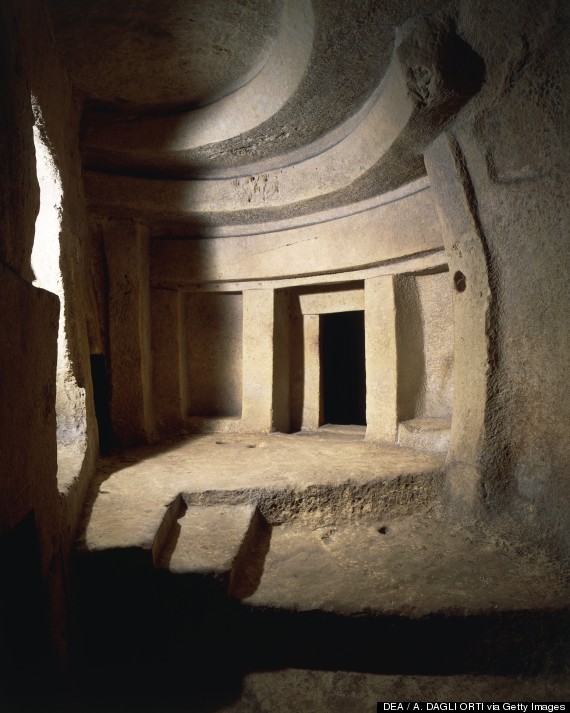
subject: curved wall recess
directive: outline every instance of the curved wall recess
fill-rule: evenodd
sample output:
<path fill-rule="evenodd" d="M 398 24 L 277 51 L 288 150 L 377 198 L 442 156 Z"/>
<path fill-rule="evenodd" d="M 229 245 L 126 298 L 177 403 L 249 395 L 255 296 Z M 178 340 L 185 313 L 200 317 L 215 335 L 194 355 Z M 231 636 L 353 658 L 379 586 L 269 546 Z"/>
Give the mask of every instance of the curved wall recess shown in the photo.
<path fill-rule="evenodd" d="M 255 146 L 249 147 L 252 159 L 239 166 L 223 168 L 206 165 L 201 168 L 191 162 L 188 151 L 207 142 L 200 142 L 206 119 L 215 121 L 207 129 L 210 138 L 215 129 L 224 130 L 215 118 L 222 116 L 238 129 L 253 116 L 251 107 L 236 118 L 229 110 L 241 110 L 242 101 L 251 101 L 249 94 L 258 82 L 269 81 L 263 76 L 273 70 L 271 62 L 254 81 L 233 95 L 210 106 L 175 117 L 149 117 L 136 122 L 90 123 L 86 126 L 83 147 L 88 167 L 119 170 L 119 174 L 181 179 L 216 179 L 215 183 L 202 188 L 206 195 L 214 193 L 218 181 L 229 181 L 269 171 L 277 172 L 289 201 L 294 200 L 300 184 L 305 187 L 312 184 L 316 167 L 322 168 L 323 157 L 328 171 L 314 187 L 329 192 L 347 184 L 372 165 L 388 148 L 405 126 L 414 111 L 414 101 L 408 94 L 400 64 L 396 61 L 390 65 L 386 74 L 372 93 L 345 121 L 298 149 L 275 154 L 260 161 L 255 158 Z M 301 69 L 301 62 L 308 61 L 313 20 L 311 16 L 302 33 L 302 49 L 297 52 L 293 66 Z M 273 87 L 264 88 L 271 98 L 264 99 L 258 112 L 275 105 L 283 93 L 280 83 Z M 218 200 L 227 192 L 226 183 L 221 183 Z M 289 86 L 300 79 L 294 71 L 288 81 Z M 302 10 L 308 15 L 309 7 Z"/>
<path fill-rule="evenodd" d="M 60 239 L 63 214 L 63 188 L 56 159 L 52 152 L 39 105 L 33 95 L 31 100 L 35 121 L 33 129 L 37 176 L 40 189 L 40 207 L 36 220 L 34 244 L 31 259 L 35 279 L 33 284 L 57 295 L 60 303 L 57 353 L 56 398 L 58 476 L 58 488 L 64 492 L 80 472 L 87 446 L 86 434 L 87 430 L 85 411 L 85 390 L 78 385 L 75 379 L 68 346 L 68 336 L 66 330 L 66 302 L 63 276 L 61 270 Z"/>

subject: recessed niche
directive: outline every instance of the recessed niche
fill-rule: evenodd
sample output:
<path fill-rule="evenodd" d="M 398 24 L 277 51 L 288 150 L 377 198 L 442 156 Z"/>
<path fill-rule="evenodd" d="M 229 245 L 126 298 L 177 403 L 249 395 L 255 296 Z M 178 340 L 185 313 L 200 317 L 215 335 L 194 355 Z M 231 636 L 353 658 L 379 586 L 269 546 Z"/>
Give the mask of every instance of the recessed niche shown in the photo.
<path fill-rule="evenodd" d="M 187 415 L 192 416 L 217 417 L 241 417 L 242 399 L 242 345 L 243 301 L 241 293 L 191 293 L 185 297 L 185 332 L 187 376 Z"/>

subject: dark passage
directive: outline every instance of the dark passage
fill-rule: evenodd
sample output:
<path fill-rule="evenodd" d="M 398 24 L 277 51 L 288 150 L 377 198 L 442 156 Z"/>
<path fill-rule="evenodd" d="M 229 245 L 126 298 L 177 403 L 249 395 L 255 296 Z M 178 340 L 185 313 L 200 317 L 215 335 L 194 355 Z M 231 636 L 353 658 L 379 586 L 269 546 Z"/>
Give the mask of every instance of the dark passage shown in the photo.
<path fill-rule="evenodd" d="M 94 404 L 99 434 L 99 440 L 100 454 L 103 456 L 109 455 L 114 445 L 109 404 L 110 400 L 109 387 L 109 382 L 104 354 L 91 354 L 90 359 L 94 398 Z"/>
<path fill-rule="evenodd" d="M 321 315 L 321 358 L 324 423 L 366 425 L 365 349 L 364 324 L 364 311 L 356 311 Z"/>

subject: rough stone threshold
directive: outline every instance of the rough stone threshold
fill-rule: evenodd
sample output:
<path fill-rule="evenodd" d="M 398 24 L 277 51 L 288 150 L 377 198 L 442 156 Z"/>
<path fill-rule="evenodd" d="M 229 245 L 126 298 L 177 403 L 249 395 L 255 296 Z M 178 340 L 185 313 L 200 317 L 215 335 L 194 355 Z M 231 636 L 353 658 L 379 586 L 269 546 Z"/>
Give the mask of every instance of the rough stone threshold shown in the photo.
<path fill-rule="evenodd" d="M 83 615 L 80 629 L 89 671 L 104 664 L 115 672 L 106 682 L 113 690 L 150 669 L 155 681 L 184 672 L 184 681 L 190 676 L 197 696 L 209 696 L 222 679 L 230 700 L 249 671 L 283 668 L 338 670 L 390 674 L 530 673 L 557 670 L 567 659 L 570 624 L 569 588 L 556 564 L 541 553 L 508 538 L 499 530 L 449 522 L 441 514 L 438 501 L 444 455 L 367 444 L 358 429 L 326 429 L 310 434 L 255 436 L 242 435 L 204 436 L 124 453 L 102 462 L 78 544 L 77 579 Z"/>

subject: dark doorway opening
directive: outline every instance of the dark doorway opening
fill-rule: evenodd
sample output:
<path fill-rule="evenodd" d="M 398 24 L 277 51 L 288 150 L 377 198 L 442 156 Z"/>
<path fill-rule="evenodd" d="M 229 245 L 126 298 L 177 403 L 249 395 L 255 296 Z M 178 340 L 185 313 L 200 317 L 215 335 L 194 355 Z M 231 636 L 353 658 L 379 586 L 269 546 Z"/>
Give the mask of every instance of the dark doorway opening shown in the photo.
<path fill-rule="evenodd" d="M 101 456 L 106 456 L 110 454 L 114 445 L 110 411 L 110 397 L 109 380 L 104 355 L 100 354 L 91 354 L 90 359 L 93 388 L 95 413 L 98 426 L 99 438 L 99 446 Z"/>
<path fill-rule="evenodd" d="M 321 315 L 321 365 L 324 423 L 343 424 L 366 425 L 365 341 L 364 320 L 364 311 L 344 312 Z"/>

